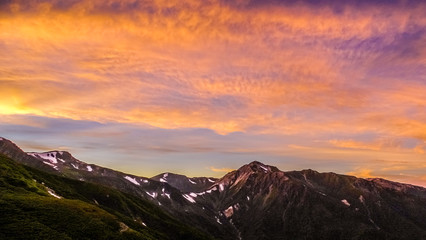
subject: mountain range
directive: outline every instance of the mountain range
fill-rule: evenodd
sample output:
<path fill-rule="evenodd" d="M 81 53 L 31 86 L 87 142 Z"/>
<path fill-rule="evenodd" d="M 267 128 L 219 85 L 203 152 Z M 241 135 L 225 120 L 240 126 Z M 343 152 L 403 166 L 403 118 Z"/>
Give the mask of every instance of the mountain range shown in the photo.
<path fill-rule="evenodd" d="M 426 188 L 394 182 L 378 178 L 366 179 L 332 173 L 320 173 L 314 170 L 286 171 L 255 161 L 227 174 L 219 179 L 208 177 L 189 177 L 172 173 L 163 173 L 151 178 L 132 175 L 80 161 L 66 151 L 34 152 L 25 152 L 9 140 L 0 137 L 0 239 L 426 239 Z"/>

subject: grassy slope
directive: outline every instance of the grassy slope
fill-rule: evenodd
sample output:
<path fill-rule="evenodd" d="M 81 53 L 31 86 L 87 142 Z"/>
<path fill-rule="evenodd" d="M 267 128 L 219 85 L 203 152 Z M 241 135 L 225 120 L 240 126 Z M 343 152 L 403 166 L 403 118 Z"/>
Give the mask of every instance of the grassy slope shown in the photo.
<path fill-rule="evenodd" d="M 0 154 L 0 239 L 209 239 L 209 237 L 192 228 L 178 222 L 151 203 L 127 194 L 102 186 L 55 176 L 20 164 Z M 58 199 L 48 194 L 47 187 L 54 190 L 63 199 Z"/>

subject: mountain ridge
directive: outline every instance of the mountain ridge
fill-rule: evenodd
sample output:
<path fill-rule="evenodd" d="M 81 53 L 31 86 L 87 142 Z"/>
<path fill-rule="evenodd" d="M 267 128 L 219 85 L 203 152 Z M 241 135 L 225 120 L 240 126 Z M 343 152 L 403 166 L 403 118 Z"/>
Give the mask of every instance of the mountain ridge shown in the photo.
<path fill-rule="evenodd" d="M 79 160 L 72 155 L 69 151 L 59 150 L 51 150 L 43 152 L 25 152 L 18 146 L 14 143 L 8 139 L 0 137 L 0 151 L 3 151 L 2 146 L 2 140 L 8 142 L 8 144 L 12 144 L 17 149 L 30 156 L 51 153 L 59 153 L 68 157 L 66 158 L 71 158 L 78 162 L 91 166 L 95 166 L 100 168 L 107 169 L 133 176 L 134 177 L 139 177 L 149 179 L 160 179 L 160 176 L 166 174 L 170 174 L 174 175 L 183 176 L 189 179 L 205 178 L 217 180 L 221 178 L 198 176 L 200 177 L 187 177 L 186 175 L 182 174 L 168 172 L 164 172 L 156 175 L 152 177 L 147 177 L 129 173 L 126 173 L 106 167 L 100 166 L 96 164 L 92 164 Z M 258 165 L 270 167 L 274 169 L 274 171 L 291 172 L 302 172 L 311 171 L 316 172 L 322 174 L 335 174 L 347 176 L 352 176 L 361 179 L 372 181 L 376 181 L 385 180 L 383 181 L 404 185 L 406 185 L 418 188 L 426 188 L 426 187 L 409 183 L 398 182 L 379 177 L 369 178 L 364 178 L 358 177 L 351 175 L 342 174 L 333 172 L 319 172 L 313 169 L 304 169 L 296 171 L 296 170 L 283 171 L 274 166 L 267 165 L 257 160 L 251 162 L 240 167 L 241 168 L 247 165 L 250 166 L 254 165 Z"/>
<path fill-rule="evenodd" d="M 173 218 L 150 202 L 122 192 L 103 186 L 62 177 L 24 165 L 0 153 L 0 213 L 0 239 L 171 239 L 181 239 L 188 235 L 192 239 L 211 239 L 204 233 Z"/>
<path fill-rule="evenodd" d="M 202 177 L 190 178 L 183 175 L 171 173 L 163 173 L 151 178 L 142 177 L 124 173 L 83 162 L 74 158 L 69 152 L 53 151 L 42 153 L 24 153 L 17 145 L 10 147 L 10 142 L 5 144 L 0 141 L 0 153 L 8 154 L 17 161 L 50 173 L 77 180 L 110 187 L 153 203 L 185 224 L 196 226 L 201 231 L 219 239 L 386 239 L 426 239 L 426 224 L 423 220 L 426 213 L 426 188 L 377 178 L 365 179 L 333 173 L 321 173 L 310 169 L 299 171 L 282 171 L 275 167 L 256 161 L 244 165 L 238 169 L 230 172 L 218 179 Z"/>

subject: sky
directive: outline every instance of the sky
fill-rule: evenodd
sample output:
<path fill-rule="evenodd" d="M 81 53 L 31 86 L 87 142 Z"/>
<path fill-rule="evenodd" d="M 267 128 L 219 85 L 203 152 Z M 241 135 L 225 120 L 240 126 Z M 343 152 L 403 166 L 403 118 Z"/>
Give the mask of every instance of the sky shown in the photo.
<path fill-rule="evenodd" d="M 62 0 L 0 0 L 0 135 L 13 141 L 26 151 L 67 150 L 80 160 L 138 175 L 150 177 L 162 172 L 172 172 L 194 176 L 222 176 L 227 172 L 255 160 L 275 166 L 284 171 L 308 169 L 352 175 L 365 178 L 378 177 L 426 187 L 426 14 L 426 1 L 370 0 L 290 0 Z"/>

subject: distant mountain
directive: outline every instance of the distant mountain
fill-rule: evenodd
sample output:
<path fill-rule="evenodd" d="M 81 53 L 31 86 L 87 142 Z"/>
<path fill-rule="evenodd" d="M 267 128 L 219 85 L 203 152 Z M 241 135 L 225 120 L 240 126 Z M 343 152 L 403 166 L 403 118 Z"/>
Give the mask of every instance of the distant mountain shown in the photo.
<path fill-rule="evenodd" d="M 222 226 L 218 224 L 215 217 L 216 213 L 200 205 L 195 203 L 191 196 L 163 181 L 157 181 L 144 177 L 135 176 L 92 164 L 88 164 L 74 158 L 70 153 L 63 151 L 52 151 L 40 153 L 31 152 L 27 153 L 23 151 L 11 141 L 2 138 L 0 141 L 0 152 L 20 163 L 59 176 L 109 187 L 151 202 L 156 205 L 175 218 L 184 223 L 199 228 L 199 230 L 219 239 L 233 239 L 234 231 L 232 226 Z M 199 184 L 194 185 L 203 186 L 201 178 L 194 178 Z M 204 184 L 208 184 L 208 178 L 205 178 Z"/>
<path fill-rule="evenodd" d="M 71 181 L 75 184 L 94 184 L 90 190 L 84 190 L 85 194 L 96 194 L 98 188 L 116 189 L 111 191 L 118 191 L 132 199 L 138 199 L 157 211 L 180 221 L 183 229 L 191 229 L 187 226 L 194 226 L 199 230 L 188 230 L 186 237 L 180 236 L 174 239 L 196 239 L 210 237 L 218 239 L 426 239 L 426 188 L 381 179 L 365 179 L 331 173 L 321 173 L 310 170 L 284 172 L 275 167 L 253 162 L 227 174 L 220 179 L 203 177 L 193 178 L 171 173 L 164 173 L 151 178 L 140 177 L 85 163 L 76 159 L 66 152 L 54 151 L 43 153 L 25 153 L 10 141 L 0 139 L 0 152 L 18 162 L 61 177 L 55 177 L 55 182 L 61 186 L 63 182 Z M 63 200 L 71 198 L 75 195 L 60 190 L 49 183 L 44 190 L 63 196 Z M 115 211 L 132 219 L 139 219 L 128 206 Z M 96 203 L 92 197 L 87 197 L 87 204 L 102 205 L 97 196 Z M 163 229 L 147 224 L 149 228 L 162 233 Z"/>
<path fill-rule="evenodd" d="M 206 234 L 172 217 L 157 206 L 149 201 L 103 186 L 53 175 L 21 164 L 0 153 L 0 239 L 55 239 L 118 239 L 212 239 Z"/>
<path fill-rule="evenodd" d="M 201 203 L 211 206 L 219 213 L 219 221 L 224 222 L 231 222 L 239 232 L 239 236 L 243 239 L 426 239 L 426 189 L 410 185 L 397 183 L 380 179 L 364 179 L 332 173 L 320 173 L 310 170 L 283 172 L 274 167 L 265 165 L 259 162 L 252 162 L 235 171 L 229 173 L 219 180 L 209 189 L 213 193 L 198 195 L 197 200 Z"/>

